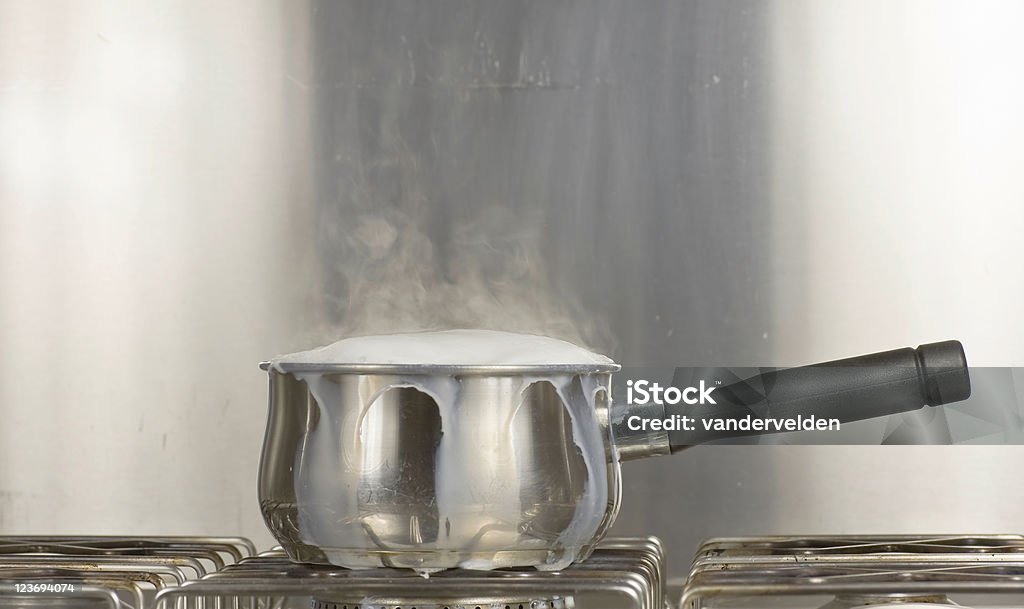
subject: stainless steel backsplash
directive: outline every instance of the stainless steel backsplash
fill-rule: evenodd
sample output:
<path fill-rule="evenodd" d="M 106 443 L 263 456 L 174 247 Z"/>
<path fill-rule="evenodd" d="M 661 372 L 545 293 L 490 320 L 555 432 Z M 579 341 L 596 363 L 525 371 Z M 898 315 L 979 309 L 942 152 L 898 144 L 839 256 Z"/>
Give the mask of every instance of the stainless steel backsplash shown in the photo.
<path fill-rule="evenodd" d="M 459 323 L 546 332 L 585 341 L 628 365 L 788 365 L 949 338 L 961 338 L 974 365 L 1021 365 L 1024 328 L 1014 319 L 1021 300 L 1022 156 L 1024 78 L 1014 64 L 1024 44 L 1012 29 L 1021 7 L 999 2 L 652 2 L 334 2 L 126 6 L 0 2 L 0 448 L 0 532 L 241 533 L 270 545 L 255 498 L 256 469 L 265 420 L 266 388 L 257 361 L 349 332 Z M 659 535 L 669 542 L 676 574 L 701 537 L 734 533 L 1008 531 L 1024 528 L 1018 447 L 704 447 L 670 458 L 625 464 L 625 507 L 613 532 Z"/>

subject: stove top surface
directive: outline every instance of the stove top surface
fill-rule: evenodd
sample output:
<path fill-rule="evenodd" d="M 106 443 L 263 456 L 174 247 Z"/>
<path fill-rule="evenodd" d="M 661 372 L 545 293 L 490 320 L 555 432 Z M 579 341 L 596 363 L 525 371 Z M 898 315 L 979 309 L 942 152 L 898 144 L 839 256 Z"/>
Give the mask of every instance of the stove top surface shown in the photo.
<path fill-rule="evenodd" d="M 424 578 L 409 570 L 383 568 L 363 570 L 291 562 L 280 549 L 260 552 L 247 539 L 231 537 L 0 536 L 0 609 L 48 607 L 151 609 L 225 608 L 240 609 L 659 609 L 676 606 L 682 609 L 1001 609 L 1024 606 L 1024 535 L 861 536 L 790 536 L 714 538 L 704 543 L 694 556 L 680 596 L 666 597 L 665 550 L 656 538 L 621 538 L 604 540 L 589 559 L 553 573 L 521 568 L 490 571 L 448 570 Z"/>
<path fill-rule="evenodd" d="M 589 559 L 561 571 L 545 572 L 530 569 L 486 571 L 448 570 L 424 578 L 409 570 L 381 568 L 355 571 L 332 566 L 294 563 L 279 550 L 258 553 L 250 541 L 240 538 L 158 537 L 24 537 L 0 537 L 0 607 L 68 607 L 187 608 L 191 607 L 355 609 L 579 609 L 607 607 L 657 609 L 664 608 L 664 550 L 657 539 L 622 538 L 603 541 Z"/>

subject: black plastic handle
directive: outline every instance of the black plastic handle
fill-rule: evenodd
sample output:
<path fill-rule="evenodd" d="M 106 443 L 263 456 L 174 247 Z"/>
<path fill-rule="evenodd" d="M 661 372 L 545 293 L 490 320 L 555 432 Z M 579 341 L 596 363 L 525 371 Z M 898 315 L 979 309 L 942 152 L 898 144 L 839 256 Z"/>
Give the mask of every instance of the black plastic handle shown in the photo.
<path fill-rule="evenodd" d="M 971 395 L 971 387 L 965 354 L 960 341 L 951 340 L 844 359 L 796 368 L 767 372 L 714 390 L 715 406 L 667 406 L 667 414 L 740 419 L 750 416 L 755 419 L 808 417 L 813 416 L 837 419 L 843 423 L 899 413 L 964 400 Z M 699 423 L 696 430 L 668 432 L 672 452 L 700 443 L 749 435 L 763 435 L 766 431 L 707 431 Z"/>

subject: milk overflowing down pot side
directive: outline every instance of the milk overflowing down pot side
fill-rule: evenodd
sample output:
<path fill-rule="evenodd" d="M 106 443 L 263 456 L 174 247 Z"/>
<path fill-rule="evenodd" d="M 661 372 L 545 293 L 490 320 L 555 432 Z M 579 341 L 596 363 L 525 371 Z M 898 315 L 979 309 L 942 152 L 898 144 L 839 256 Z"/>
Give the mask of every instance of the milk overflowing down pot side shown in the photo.
<path fill-rule="evenodd" d="M 611 406 L 611 374 L 620 368 L 608 358 L 553 338 L 488 331 L 457 330 L 350 338 L 324 348 L 287 356 L 261 365 L 270 375 L 269 417 L 260 468 L 259 493 L 262 512 L 271 531 L 293 559 L 355 568 L 402 567 L 425 573 L 455 567 L 483 569 L 530 566 L 553 571 L 587 557 L 615 520 L 621 498 L 619 461 L 676 452 L 690 446 L 748 432 L 634 430 L 626 421 L 632 416 L 654 419 L 691 412 L 680 406 Z M 765 374 L 715 389 L 717 418 L 826 416 L 846 422 L 961 400 L 971 395 L 963 349 L 956 340 Z"/>

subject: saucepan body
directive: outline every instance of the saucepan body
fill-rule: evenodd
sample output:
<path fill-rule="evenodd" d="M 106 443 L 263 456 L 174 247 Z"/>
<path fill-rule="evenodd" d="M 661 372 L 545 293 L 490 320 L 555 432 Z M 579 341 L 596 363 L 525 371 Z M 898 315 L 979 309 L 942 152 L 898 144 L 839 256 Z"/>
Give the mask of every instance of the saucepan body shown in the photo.
<path fill-rule="evenodd" d="M 609 424 L 610 374 L 616 366 L 513 368 L 506 367 L 458 368 L 373 366 L 308 366 L 266 366 L 270 379 L 269 420 L 261 459 L 259 493 L 264 520 L 290 557 L 298 561 L 328 563 L 351 568 L 402 567 L 426 572 L 455 567 L 486 569 L 519 566 L 559 569 L 587 556 L 615 519 L 620 502 L 620 475 Z"/>

